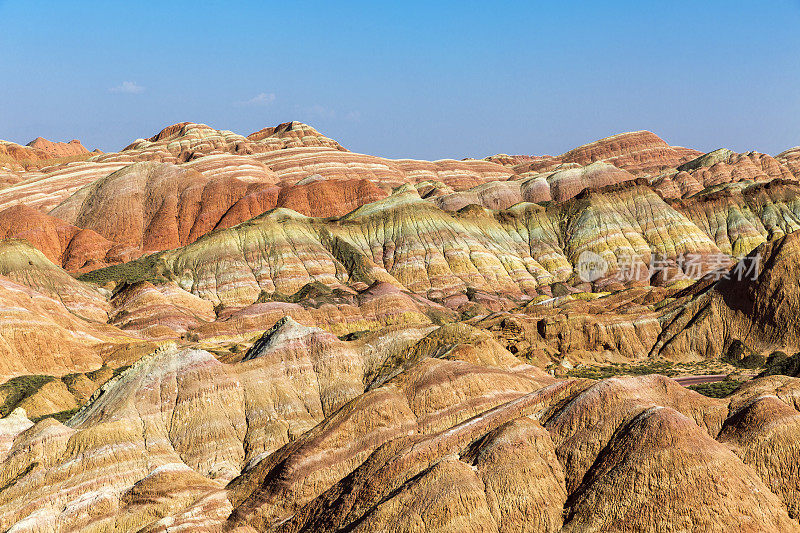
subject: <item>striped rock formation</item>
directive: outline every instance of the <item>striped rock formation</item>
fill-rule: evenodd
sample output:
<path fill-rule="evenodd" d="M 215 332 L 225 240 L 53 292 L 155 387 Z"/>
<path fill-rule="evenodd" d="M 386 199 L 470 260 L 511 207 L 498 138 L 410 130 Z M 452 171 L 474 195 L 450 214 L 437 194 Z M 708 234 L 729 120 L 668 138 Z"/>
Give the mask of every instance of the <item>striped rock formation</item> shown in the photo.
<path fill-rule="evenodd" d="M 718 150 L 706 154 L 670 145 L 647 131 L 615 135 L 555 156 L 499 155 L 480 160 L 393 160 L 349 151 L 305 124 L 289 122 L 245 136 L 199 124 L 179 123 L 114 153 L 72 154 L 42 141 L 0 153 L 43 153 L 41 160 L 0 157 L 0 470 L 0 531 L 554 531 L 800 531 L 799 419 L 800 378 L 772 375 L 749 380 L 727 398 L 707 398 L 659 374 L 592 380 L 567 376 L 653 365 L 730 369 L 732 350 L 789 364 L 800 347 L 798 268 L 800 261 L 800 149 L 769 155 Z"/>
<path fill-rule="evenodd" d="M 88 157 L 89 151 L 83 146 L 79 140 L 73 139 L 67 143 L 50 141 L 41 137 L 38 137 L 26 145 L 22 146 L 12 142 L 0 141 L 0 164 L 7 165 L 15 169 L 35 168 L 52 164 L 53 160 Z"/>
<path fill-rule="evenodd" d="M 108 305 L 104 294 L 95 287 L 78 281 L 50 261 L 40 252 L 24 241 L 12 240 L 2 240 L 0 244 L 0 276 L 27 287 L 62 303 L 65 308 L 78 317 L 92 321 L 103 323 L 108 319 Z"/>
<path fill-rule="evenodd" d="M 534 527 L 539 531 L 628 530 L 649 531 L 678 530 L 688 522 L 708 531 L 723 531 L 744 523 L 754 531 L 798 531 L 796 519 L 800 498 L 791 461 L 798 453 L 791 434 L 800 379 L 762 378 L 728 399 L 707 399 L 662 376 L 559 381 L 521 362 L 479 330 L 449 327 L 376 351 L 286 319 L 264 334 L 238 362 L 222 363 L 207 352 L 166 347 L 148 356 L 103 386 L 82 410 L 64 424 L 48 419 L 32 424 L 20 408 L 0 424 L 0 442 L 5 450 L 0 477 L 6 487 L 0 493 L 0 524 L 5 528 L 59 530 L 158 530 L 166 527 L 248 531 L 358 530 L 421 531 L 497 531 Z"/>
<path fill-rule="evenodd" d="M 704 280 L 676 295 L 677 299 L 666 307 L 663 319 L 664 329 L 652 351 L 663 355 L 676 354 L 698 354 L 720 356 L 733 340 L 739 340 L 759 350 L 780 349 L 796 350 L 800 345 L 800 328 L 796 319 L 800 304 L 800 295 L 795 284 L 788 282 L 797 275 L 800 256 L 800 232 L 794 232 L 758 247 L 732 269 L 730 279 Z"/>
<path fill-rule="evenodd" d="M 274 183 L 267 174 L 265 180 L 251 179 L 244 180 L 231 176 L 211 174 L 207 176 L 198 172 L 163 163 L 145 162 L 128 166 L 79 190 L 51 211 L 52 215 L 74 225 L 94 230 L 110 240 L 146 252 L 174 248 L 193 241 L 216 227 L 233 205 L 248 195 L 258 195 L 259 190 Z"/>
<path fill-rule="evenodd" d="M 613 135 L 573 149 L 558 156 L 509 156 L 503 154 L 486 158 L 514 168 L 517 173 L 536 172 L 545 172 L 563 165 L 585 166 L 597 162 L 604 162 L 637 175 L 657 173 L 663 169 L 674 168 L 701 155 L 697 150 L 670 145 L 656 135 L 648 131 L 639 131 Z"/>
<path fill-rule="evenodd" d="M 0 190 L 0 210 L 12 206 L 22 204 L 47 212 L 69 197 L 73 193 L 82 187 L 98 179 L 103 178 L 129 164 L 131 162 L 110 162 L 98 163 L 91 158 L 86 161 L 65 163 L 35 171 L 18 174 L 18 181 Z"/>
<path fill-rule="evenodd" d="M 225 153 L 234 154 L 247 154 L 307 146 L 322 147 L 337 150 L 345 150 L 338 143 L 320 134 L 310 126 L 297 122 L 285 123 L 273 128 L 265 128 L 246 137 L 224 130 L 217 130 L 205 125 L 185 122 L 170 126 L 148 139 L 139 139 L 124 149 L 122 153 L 138 160 L 173 162 L 186 161 L 202 156 Z M 116 155 L 111 154 L 102 156 L 102 160 L 115 159 Z"/>
<path fill-rule="evenodd" d="M 654 134 L 647 131 L 639 131 L 611 136 L 574 149 L 559 156 L 560 160 L 565 163 L 576 163 L 583 165 L 599 161 L 605 161 L 619 168 L 627 170 L 635 174 L 649 173 L 658 168 L 672 168 L 688 160 L 700 155 L 696 150 L 680 147 L 671 146 Z"/>
<path fill-rule="evenodd" d="M 492 209 L 507 209 L 521 202 L 567 202 L 584 189 L 596 190 L 632 181 L 634 175 L 650 174 L 653 189 L 665 198 L 686 198 L 706 188 L 733 183 L 764 183 L 779 179 L 797 181 L 791 150 L 774 158 L 758 153 L 736 154 L 722 149 L 705 155 L 668 145 L 650 132 L 623 134 L 601 140 L 557 156 L 497 156 L 486 160 L 434 161 L 393 160 L 353 153 L 306 125 L 294 122 L 259 131 L 247 137 L 199 124 L 179 123 L 147 139 L 140 139 L 119 152 L 95 155 L 87 160 L 60 164 L 31 172 L 7 171 L 6 187 L 0 191 L 0 210 L 21 204 L 52 215 L 76 227 L 95 231 L 112 243 L 87 242 L 74 252 L 76 258 L 62 257 L 61 265 L 70 270 L 85 271 L 103 265 L 127 261 L 144 252 L 177 247 L 192 242 L 213 229 L 229 227 L 281 206 L 309 216 L 342 216 L 365 204 L 381 199 L 405 184 L 414 184 L 421 196 L 446 210 L 456 211 L 472 203 Z M 114 184 L 131 176 L 150 176 L 133 196 L 144 198 L 175 195 L 194 207 L 172 214 L 175 209 L 168 201 L 164 205 L 132 206 L 131 211 L 144 213 L 130 218 L 116 216 L 117 209 L 128 210 L 132 195 L 121 198 Z M 158 231 L 171 236 L 176 230 L 160 224 L 177 216 L 178 238 L 153 237 Z M 10 229 L 7 236 L 25 238 L 25 228 Z M 188 197 L 179 196 L 188 187 Z"/>
<path fill-rule="evenodd" d="M 58 297 L 53 298 L 0 275 L 0 308 L 3 318 L 0 322 L 0 375 L 4 380 L 18 375 L 41 374 L 59 375 L 72 372 L 93 370 L 101 366 L 103 361 L 99 347 L 102 343 L 112 340 L 112 333 L 101 325 L 84 320 L 72 313 Z M 97 307 L 87 306 L 82 310 L 97 312 Z M 84 303 L 77 299 L 72 303 L 79 305 Z"/>
<path fill-rule="evenodd" d="M 67 143 L 50 141 L 41 137 L 38 137 L 26 145 L 26 146 L 38 152 L 42 152 L 51 158 L 58 158 L 84 154 L 90 152 L 76 138 Z"/>
<path fill-rule="evenodd" d="M 177 334 L 181 334 L 192 328 L 197 328 L 216 319 L 213 303 L 199 298 L 171 283 L 155 285 L 147 280 L 118 288 L 110 302 L 113 310 L 109 314 L 109 323 L 124 330 L 133 331 L 149 337 L 173 337 Z"/>
<path fill-rule="evenodd" d="M 155 270 L 198 296 L 226 306 L 240 307 L 255 302 L 262 293 L 292 295 L 307 283 L 316 282 L 332 287 L 361 283 L 387 282 L 427 298 L 455 305 L 470 288 L 519 299 L 537 296 L 554 283 L 577 279 L 575 267 L 582 252 L 590 251 L 608 262 L 608 283 L 628 264 L 641 273 L 638 278 L 620 279 L 619 286 L 647 282 L 647 271 L 653 255 L 675 264 L 679 255 L 696 254 L 699 259 L 722 256 L 724 266 L 730 261 L 702 230 L 644 186 L 635 184 L 584 195 L 574 202 L 544 208 L 535 204 L 520 204 L 509 210 L 496 212 L 469 208 L 456 213 L 444 212 L 423 199 L 409 185 L 384 200 L 368 204 L 337 220 L 310 218 L 285 209 L 276 209 L 241 225 L 208 236 L 188 246 L 160 255 Z M 687 277 L 676 265 L 676 278 Z M 222 260 L 226 266 L 223 278 L 218 264 Z"/>
<path fill-rule="evenodd" d="M 0 211 L 0 238 L 24 240 L 43 254 L 52 262 L 72 271 L 93 270 L 125 259 L 124 255 L 120 256 L 121 248 L 91 229 L 82 229 L 26 205 L 15 205 Z"/>
<path fill-rule="evenodd" d="M 659 177 L 654 184 L 654 188 L 664 197 L 677 198 L 692 196 L 708 188 L 731 183 L 746 182 L 764 183 L 774 180 L 788 180 L 796 182 L 798 174 L 782 161 L 765 154 L 754 152 L 739 154 L 726 149 L 719 149 L 683 164 Z"/>
<path fill-rule="evenodd" d="M 169 127 L 147 140 L 141 139 L 119 152 L 93 155 L 84 161 L 60 163 L 37 171 L 11 173 L 15 168 L 8 168 L 9 177 L 4 180 L 15 187 L 7 187 L 0 195 L 0 208 L 21 203 L 46 211 L 55 207 L 79 189 L 126 166 L 139 161 L 156 161 L 176 164 L 206 156 L 242 155 L 307 146 L 320 148 L 329 151 L 343 149 L 336 142 L 326 138 L 307 125 L 294 122 L 260 131 L 254 140 L 226 131 L 216 130 L 204 125 L 189 123 L 181 123 Z M 229 175 L 250 176 L 254 167 L 257 173 L 269 172 L 262 164 L 247 157 L 241 157 L 224 164 L 216 164 L 211 167 L 231 166 L 238 167 L 222 173 Z"/>
<path fill-rule="evenodd" d="M 712 238 L 721 251 L 735 257 L 742 257 L 759 245 L 776 239 L 800 229 L 800 205 L 797 200 L 800 186 L 795 180 L 778 180 L 759 183 L 735 183 L 719 187 L 683 200 L 669 200 L 670 206 L 687 216 L 695 225 Z"/>
<path fill-rule="evenodd" d="M 796 177 L 800 168 L 800 147 L 795 147 L 781 153 L 776 156 L 776 159 L 787 166 Z"/>
<path fill-rule="evenodd" d="M 280 321 L 237 363 L 224 365 L 207 352 L 165 348 L 147 357 L 102 387 L 88 405 L 64 426 L 47 420 L 17 436 L 4 464 L 3 480 L 14 480 L 12 490 L 3 493 L 3 527 L 22 521 L 44 527 L 130 526 L 136 517 L 129 507 L 129 495 L 164 471 L 180 473 L 175 480 L 164 479 L 154 486 L 168 494 L 173 481 L 183 487 L 189 475 L 191 504 L 214 487 L 219 493 L 226 483 L 249 465 L 255 465 L 288 442 L 293 441 L 327 417 L 343 412 L 339 408 L 364 392 L 364 378 L 393 357 L 398 347 L 392 342 L 378 350 L 354 347 L 319 329 L 308 328 L 288 319 Z M 423 394 L 442 398 L 442 393 L 420 381 L 415 397 L 424 411 Z M 530 379 L 499 371 L 491 372 L 530 391 Z M 502 401 L 485 381 L 479 400 L 490 405 Z M 140 527 L 152 519 L 153 508 L 145 505 L 139 513 Z M 28 483 L 41 483 L 56 491 L 48 497 Z M 86 493 L 86 485 L 93 478 L 102 483 L 93 494 Z M 469 371 L 462 376 L 469 383 L 480 383 L 480 376 Z M 81 476 L 67 476 L 76 461 L 81 464 Z M 166 502 L 178 507 L 187 505 L 183 495 L 180 501 Z M 517 372 L 536 373 L 536 368 L 523 366 Z M 92 513 L 75 512 L 85 506 L 92 507 Z M 223 507 L 230 513 L 230 504 L 223 498 Z M 40 479 L 39 468 L 46 468 L 44 479 Z M 134 432 L 135 425 L 143 425 L 145 429 Z M 101 427 L 106 427 L 102 435 L 96 432 Z M 174 394 L 165 392 L 177 386 Z M 96 477 L 103 470 L 104 480 Z"/>
<path fill-rule="evenodd" d="M 337 335 L 359 334 L 364 332 L 381 330 L 387 327 L 398 329 L 397 334 L 401 336 L 406 328 L 426 327 L 443 320 L 454 320 L 457 314 L 442 305 L 400 289 L 391 283 L 376 282 L 371 285 L 353 284 L 359 289 L 345 288 L 330 288 L 317 282 L 311 282 L 291 296 L 262 293 L 256 302 L 242 308 L 219 309 L 217 320 L 192 328 L 193 332 L 203 337 L 234 336 L 265 329 L 282 317 L 287 316 L 307 324 L 318 326 Z"/>

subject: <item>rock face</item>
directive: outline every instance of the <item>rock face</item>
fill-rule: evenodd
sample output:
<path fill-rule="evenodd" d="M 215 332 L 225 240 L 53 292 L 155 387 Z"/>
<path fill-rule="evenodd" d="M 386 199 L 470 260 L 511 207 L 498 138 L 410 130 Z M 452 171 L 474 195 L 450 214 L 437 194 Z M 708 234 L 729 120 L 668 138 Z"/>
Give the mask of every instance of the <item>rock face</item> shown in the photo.
<path fill-rule="evenodd" d="M 310 180 L 284 188 L 276 186 L 278 178 L 265 165 L 257 164 L 243 167 L 232 155 L 206 158 L 181 167 L 164 163 L 135 163 L 81 188 L 47 214 L 27 205 L 14 205 L 0 212 L 0 224 L 5 237 L 26 239 L 68 270 L 85 271 L 132 259 L 144 253 L 178 247 L 190 243 L 212 230 L 236 225 L 277 206 L 287 206 L 297 211 L 328 216 L 344 214 L 367 202 L 385 197 L 386 193 L 367 180 L 325 181 Z"/>
<path fill-rule="evenodd" d="M 348 151 L 337 142 L 322 135 L 309 125 L 294 121 L 292 122 L 284 123 L 274 127 L 268 127 L 248 135 L 247 138 L 260 144 L 269 147 L 270 150 L 275 149 L 296 148 L 300 147 L 315 146 L 331 148 L 341 151 Z"/>
<path fill-rule="evenodd" d="M 200 124 L 178 123 L 149 138 L 138 140 L 118 153 L 94 154 L 85 161 L 63 163 L 41 170 L 6 169 L 5 186 L 0 192 L 0 210 L 21 204 L 50 214 L 80 229 L 90 229 L 112 243 L 87 242 L 74 259 L 68 257 L 60 264 L 69 270 L 86 270 L 130 260 L 141 253 L 182 246 L 215 229 L 233 226 L 277 207 L 285 207 L 312 217 L 342 216 L 361 206 L 385 197 L 404 184 L 412 184 L 424 199 L 453 212 L 474 203 L 492 209 L 507 209 L 520 202 L 567 202 L 585 189 L 595 190 L 632 181 L 634 176 L 649 175 L 654 189 L 665 198 L 686 198 L 707 188 L 737 183 L 768 183 L 779 179 L 794 182 L 799 171 L 790 150 L 775 158 L 758 153 L 736 154 L 722 149 L 707 155 L 691 150 L 671 146 L 648 131 L 622 134 L 591 143 L 558 156 L 496 156 L 485 160 L 435 161 L 390 160 L 350 152 L 304 123 L 292 122 L 261 130 L 246 137 Z M 138 203 L 133 197 L 161 199 L 157 205 L 130 206 L 135 216 L 119 218 L 114 210 Z M 33 145 L 56 154 L 79 149 L 77 144 L 59 145 L 38 140 Z M 137 192 L 119 196 L 118 182 L 137 176 Z M 182 211 L 178 213 L 170 196 L 182 202 Z M 177 216 L 178 234 L 170 225 Z M 23 230 L 9 236 L 21 237 Z M 114 237 L 125 234 L 121 242 Z"/>
<path fill-rule="evenodd" d="M 101 366 L 102 361 L 97 348 L 110 334 L 97 326 L 90 324 L 74 315 L 61 301 L 47 296 L 0 275 L 0 306 L 3 312 L 3 319 L 0 323 L 0 374 L 5 378 L 28 374 L 65 374 L 70 372 L 92 370 Z"/>
<path fill-rule="evenodd" d="M 151 160 L 158 158 L 162 161 L 175 160 L 187 161 L 196 157 L 221 153 L 247 154 L 300 147 L 321 147 L 344 151 L 343 147 L 336 142 L 322 135 L 313 128 L 300 122 L 283 123 L 275 127 L 265 128 L 246 137 L 228 131 L 216 130 L 206 125 L 184 122 L 170 126 L 148 139 L 140 139 L 128 146 L 122 151 L 136 154 L 136 158 Z"/>
<path fill-rule="evenodd" d="M 96 231 L 109 240 L 147 252 L 174 248 L 193 241 L 215 228 L 235 203 L 249 194 L 258 194 L 258 190 L 272 184 L 272 180 L 247 182 L 233 177 L 221 176 L 209 180 L 201 173 L 162 163 L 146 162 L 129 166 L 81 189 L 51 211 L 52 215 L 75 225 Z"/>
<path fill-rule="evenodd" d="M 67 143 L 50 141 L 41 137 L 38 137 L 26 145 L 36 151 L 43 152 L 52 158 L 65 157 L 84 154 L 90 152 L 76 138 Z"/>
<path fill-rule="evenodd" d="M 633 175 L 608 163 L 599 162 L 590 164 L 584 167 L 559 171 L 546 177 L 550 190 L 550 195 L 553 200 L 560 202 L 566 201 L 574 197 L 584 189 L 600 189 L 606 186 L 619 184 L 634 179 Z"/>
<path fill-rule="evenodd" d="M 178 123 L 114 153 L 88 153 L 77 143 L 0 143 L 0 415 L 0 527 L 4 531 L 399 531 L 800 531 L 799 379 L 771 372 L 795 373 L 800 340 L 797 279 L 800 275 L 800 149 L 773 156 L 722 149 L 707 153 L 671 146 L 648 131 L 615 135 L 555 156 L 499 155 L 480 160 L 401 161 L 354 153 L 307 125 L 291 121 L 245 136 L 195 123 Z M 738 373 L 710 388 L 742 385 L 724 398 L 706 397 L 654 372 L 729 372 L 744 361 L 771 362 L 760 378 Z"/>
<path fill-rule="evenodd" d="M 560 160 L 566 163 L 576 163 L 583 165 L 599 161 L 605 161 L 617 167 L 636 174 L 651 172 L 655 169 L 668 168 L 673 168 L 702 154 L 695 150 L 679 147 L 670 146 L 656 135 L 647 131 L 640 131 L 611 136 L 574 149 L 559 156 Z"/>
<path fill-rule="evenodd" d="M 605 531 L 637 531 L 680 530 L 688 524 L 695 530 L 727 530 L 740 528 L 743 524 L 755 531 L 797 531 L 800 527 L 795 520 L 790 519 L 779 498 L 770 492 L 756 472 L 746 466 L 727 448 L 713 439 L 693 422 L 673 409 L 657 406 L 641 413 L 618 432 L 568 503 L 569 511 L 564 531 L 585 531 L 590 528 Z M 620 494 L 619 487 L 636 487 L 632 494 Z M 687 497 L 685 489 L 687 485 L 692 487 L 692 495 Z"/>
<path fill-rule="evenodd" d="M 798 301 L 795 284 L 789 281 L 795 279 L 800 251 L 800 233 L 792 233 L 758 247 L 731 270 L 731 277 L 712 284 L 702 282 L 686 291 L 668 307 L 663 319 L 665 327 L 652 351 L 665 355 L 677 352 L 711 354 L 720 357 L 734 339 L 760 350 L 780 348 L 795 351 L 800 344 L 800 333 L 796 321 Z"/>
<path fill-rule="evenodd" d="M 79 281 L 51 262 L 40 252 L 23 241 L 3 240 L 0 244 L 0 307 L 3 318 L 0 322 L 0 375 L 5 379 L 19 375 L 36 374 L 61 375 L 73 372 L 84 372 L 97 369 L 103 364 L 104 347 L 110 348 L 120 343 L 127 344 L 136 341 L 137 335 L 124 334 L 117 329 L 106 324 L 111 310 L 107 297 L 107 291 Z"/>
<path fill-rule="evenodd" d="M 696 254 L 700 268 L 695 277 L 711 268 L 706 258 L 723 255 L 707 235 L 648 189 L 635 186 L 589 194 L 573 204 L 545 209 L 533 204 L 522 204 L 510 210 L 495 213 L 472 209 L 454 214 L 442 211 L 421 199 L 413 188 L 405 187 L 384 200 L 367 205 L 335 221 L 308 218 L 284 209 L 273 210 L 245 224 L 212 235 L 160 258 L 163 271 L 191 293 L 227 306 L 251 305 L 263 293 L 293 294 L 308 283 L 317 282 L 333 287 L 360 282 L 388 282 L 422 296 L 439 301 L 462 298 L 468 289 L 477 289 L 505 297 L 528 298 L 542 294 L 543 287 L 575 278 L 574 266 L 585 250 L 608 259 L 607 280 L 620 276 L 618 286 L 646 283 L 652 255 L 675 264 L 679 255 Z M 227 264 L 224 279 L 220 278 L 219 260 Z M 664 230 L 653 233 L 645 228 L 654 223 Z M 269 255 L 261 255 L 262 243 L 269 243 Z M 687 274 L 675 266 L 675 277 L 685 278 Z M 570 216 L 568 224 L 558 222 Z"/>
<path fill-rule="evenodd" d="M 0 276 L 25 286 L 62 303 L 66 309 L 81 318 L 98 322 L 106 322 L 108 306 L 103 293 L 95 287 L 80 282 L 52 263 L 37 250 L 23 241 L 3 240 L 0 244 Z"/>
<path fill-rule="evenodd" d="M 199 327 L 216 319 L 213 304 L 190 294 L 174 284 L 161 284 L 157 286 L 146 280 L 118 288 L 110 302 L 113 308 L 109 315 L 111 324 L 125 330 L 139 332 L 151 337 L 172 336 L 176 333 L 184 333 L 190 329 Z"/>
<path fill-rule="evenodd" d="M 284 318 L 257 340 L 239 362 L 222 363 L 207 352 L 167 346 L 146 357 L 105 385 L 65 426 L 50 419 L 32 425 L 20 408 L 0 424 L 7 450 L 0 477 L 8 486 L 0 495 L 2 526 L 66 529 L 134 527 L 147 530 L 182 523 L 213 530 L 230 527 L 285 531 L 375 528 L 390 530 L 582 530 L 643 531 L 679 530 L 689 523 L 707 531 L 724 531 L 743 523 L 755 531 L 795 531 L 798 496 L 791 460 L 795 451 L 789 439 L 797 413 L 792 404 L 800 385 L 797 378 L 762 378 L 729 400 L 708 399 L 660 376 L 604 380 L 594 384 L 584 380 L 559 381 L 518 360 L 476 329 L 448 326 L 400 347 L 341 341 L 328 333 Z M 102 479 L 102 485 L 88 492 L 85 484 Z M 695 490 L 684 490 L 689 478 Z"/>
<path fill-rule="evenodd" d="M 797 171 L 785 162 L 765 154 L 754 152 L 738 154 L 725 149 L 720 149 L 678 166 L 674 171 L 668 171 L 658 178 L 655 187 L 663 196 L 676 198 L 691 196 L 707 188 L 730 183 L 747 182 L 761 183 L 776 180 L 796 181 Z"/>
<path fill-rule="evenodd" d="M 0 141 L 0 164 L 8 164 L 20 168 L 29 167 L 34 168 L 47 165 L 49 160 L 84 156 L 90 153 L 78 140 L 72 140 L 67 143 L 50 141 L 41 137 L 37 138 L 23 146 L 7 141 Z"/>
<path fill-rule="evenodd" d="M 71 271 L 92 270 L 104 266 L 115 259 L 121 248 L 91 229 L 82 229 L 26 205 L 16 205 L 0 211 L 0 238 L 24 240 L 43 253 L 48 260 Z"/>
<path fill-rule="evenodd" d="M 41 171 L 24 172 L 18 175 L 18 182 L 0 190 L 0 210 L 12 206 L 22 204 L 47 212 L 82 187 L 113 172 L 131 163 L 117 162 L 99 163 L 93 160 L 96 155 L 86 161 L 66 163 L 46 168 Z"/>
<path fill-rule="evenodd" d="M 558 156 L 510 156 L 503 154 L 486 158 L 488 160 L 512 167 L 519 173 L 534 172 L 544 172 L 563 167 L 572 168 L 585 166 L 598 162 L 604 162 L 636 175 L 657 174 L 662 170 L 676 167 L 700 156 L 701 152 L 683 147 L 671 146 L 656 135 L 648 131 L 639 131 L 613 135 L 573 149 Z"/>
<path fill-rule="evenodd" d="M 737 257 L 742 257 L 760 245 L 800 229 L 796 213 L 798 212 L 797 195 L 800 190 L 796 182 L 791 181 L 776 180 L 769 182 L 745 185 L 735 184 L 686 199 L 670 201 L 670 205 L 687 216 L 705 233 L 710 236 L 724 253 Z"/>

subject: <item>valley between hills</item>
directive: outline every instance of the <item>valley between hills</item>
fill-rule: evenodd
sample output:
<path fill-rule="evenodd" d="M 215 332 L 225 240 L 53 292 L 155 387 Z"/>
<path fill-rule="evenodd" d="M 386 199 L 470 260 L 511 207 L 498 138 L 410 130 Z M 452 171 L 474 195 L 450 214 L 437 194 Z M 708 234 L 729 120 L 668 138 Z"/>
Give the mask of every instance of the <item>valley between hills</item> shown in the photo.
<path fill-rule="evenodd" d="M 346 531 L 559 532 L 800 531 L 800 146 L 775 155 L 719 149 L 708 153 L 672 145 L 648 131 L 617 134 L 556 155 L 495 155 L 480 159 L 424 161 L 357 154 L 304 123 L 290 122 L 244 135 L 189 122 L 172 125 L 113 154 L 39 138 L 26 145 L 0 140 L 0 530 L 13 532 Z"/>

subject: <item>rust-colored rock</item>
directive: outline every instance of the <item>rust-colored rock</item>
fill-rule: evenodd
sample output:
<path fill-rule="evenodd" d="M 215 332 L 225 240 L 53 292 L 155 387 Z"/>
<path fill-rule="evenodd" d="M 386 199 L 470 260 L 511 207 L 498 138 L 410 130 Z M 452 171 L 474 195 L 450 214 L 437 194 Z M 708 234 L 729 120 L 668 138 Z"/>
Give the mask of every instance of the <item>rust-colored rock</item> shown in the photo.
<path fill-rule="evenodd" d="M 105 266 L 110 262 L 109 253 L 114 254 L 116 245 L 90 229 L 82 229 L 28 206 L 16 205 L 0 211 L 0 239 L 22 239 L 40 251 L 52 262 L 68 270 L 75 271 L 93 270 Z"/>
<path fill-rule="evenodd" d="M 0 527 L 3 531 L 280 531 L 800 531 L 799 378 L 775 375 L 750 379 L 769 359 L 769 372 L 791 372 L 799 349 L 800 156 L 795 148 L 774 156 L 718 150 L 706 154 L 670 145 L 647 131 L 615 135 L 555 156 L 498 155 L 481 160 L 393 160 L 351 152 L 307 125 L 293 121 L 243 136 L 186 121 L 109 154 L 80 152 L 79 144 L 0 145 L 0 320 Z M 681 386 L 693 380 L 710 396 L 740 388 L 723 398 L 709 397 Z M 759 257 L 758 271 L 739 272 Z"/>
<path fill-rule="evenodd" d="M 647 172 L 651 174 L 654 170 L 675 167 L 702 154 L 692 149 L 671 146 L 654 134 L 647 131 L 638 131 L 611 136 L 574 149 L 561 155 L 557 158 L 566 163 L 576 163 L 584 165 L 599 161 L 604 161 L 635 174 Z"/>
<path fill-rule="evenodd" d="M 76 139 L 72 140 L 67 143 L 50 141 L 41 137 L 38 137 L 26 145 L 22 146 L 12 142 L 0 141 L 0 165 L 10 165 L 14 168 L 21 169 L 32 169 L 57 163 L 60 161 L 72 159 L 79 160 L 100 152 L 90 152 Z"/>

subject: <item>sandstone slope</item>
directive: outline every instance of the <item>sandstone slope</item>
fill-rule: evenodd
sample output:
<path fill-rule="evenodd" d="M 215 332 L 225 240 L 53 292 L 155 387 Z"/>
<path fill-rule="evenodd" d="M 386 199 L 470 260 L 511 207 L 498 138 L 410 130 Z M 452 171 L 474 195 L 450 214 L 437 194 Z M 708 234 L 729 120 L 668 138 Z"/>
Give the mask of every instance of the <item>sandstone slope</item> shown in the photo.
<path fill-rule="evenodd" d="M 800 257 L 799 149 L 773 156 L 720 149 L 706 154 L 671 145 L 647 131 L 614 135 L 555 156 L 499 155 L 480 160 L 394 160 L 351 152 L 306 124 L 291 121 L 246 136 L 185 121 L 116 152 L 69 155 L 79 147 L 38 141 L 3 153 L 41 153 L 43 159 L 0 160 L 0 494 L 0 531 L 504 531 L 800 531 L 800 450 L 795 439 L 800 421 L 800 379 L 770 372 L 795 373 L 800 336 L 797 282 Z M 704 395 L 680 385 L 699 381 Z"/>

